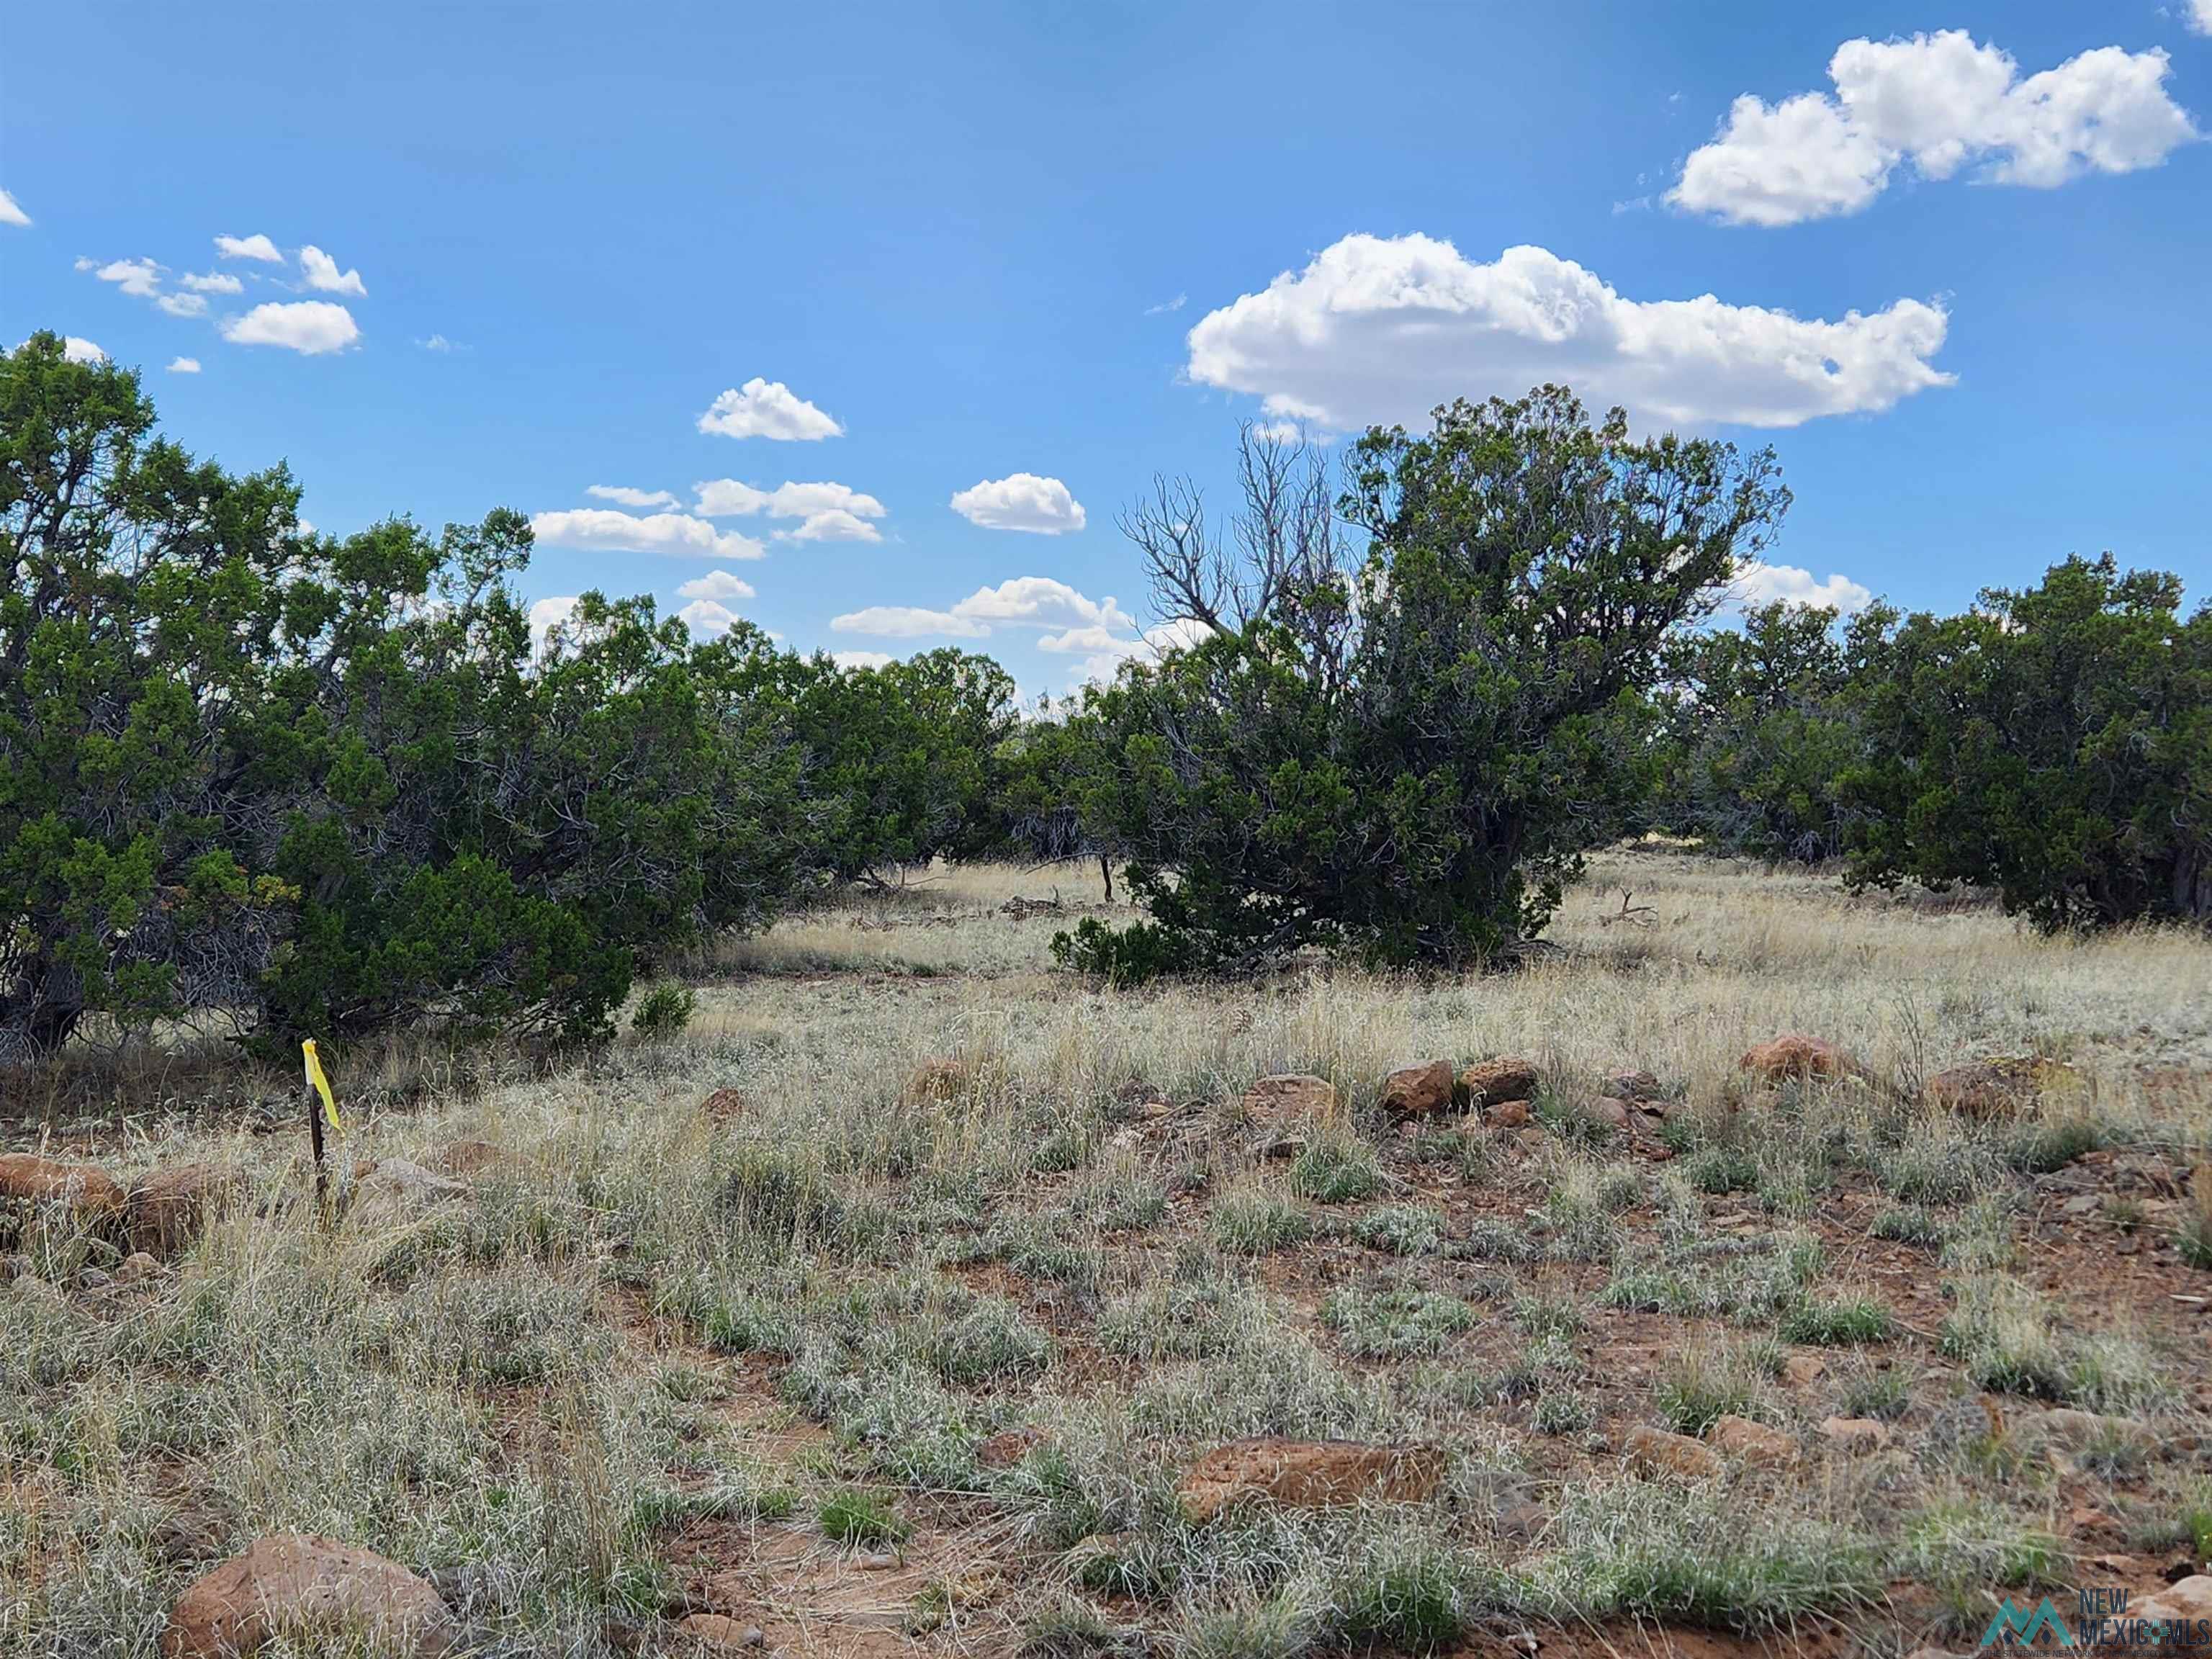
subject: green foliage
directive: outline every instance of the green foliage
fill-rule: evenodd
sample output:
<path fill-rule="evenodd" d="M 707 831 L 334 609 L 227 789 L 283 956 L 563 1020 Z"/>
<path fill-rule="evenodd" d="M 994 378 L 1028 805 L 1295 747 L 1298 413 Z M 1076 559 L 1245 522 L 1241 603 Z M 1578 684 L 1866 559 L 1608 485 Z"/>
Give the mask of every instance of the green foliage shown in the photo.
<path fill-rule="evenodd" d="M 1975 610 L 1950 617 L 1887 618 L 1855 696 L 1863 731 L 1860 761 L 1840 781 L 1843 797 L 1858 816 L 1852 836 L 1854 880 L 1889 884 L 1906 878 L 1939 888 L 1963 881 L 1996 888 L 2006 907 L 2047 931 L 2151 918 L 2212 919 L 2212 605 L 2183 621 L 2181 579 L 2164 572 L 2121 572 L 2110 555 L 2055 564 L 2034 588 L 1984 591 Z"/>
<path fill-rule="evenodd" d="M 817 1519 L 824 1534 L 836 1542 L 860 1545 L 897 1543 L 911 1534 L 912 1526 L 878 1494 L 854 1488 L 844 1488 L 830 1494 L 818 1505 Z"/>
<path fill-rule="evenodd" d="M 1861 632 L 1838 637 L 1835 611 L 1778 602 L 1746 612 L 1740 629 L 1720 629 L 1680 637 L 1667 647 L 1663 680 L 1654 697 L 1656 783 L 1651 811 L 1656 822 L 1679 833 L 1696 836 L 1712 849 L 1811 861 L 1841 854 L 1847 826 L 1837 783 L 1856 756 L 1855 727 L 1843 695 L 1852 682 Z"/>
<path fill-rule="evenodd" d="M 823 869 L 842 881 L 875 874 L 892 866 L 922 865 L 940 855 L 955 860 L 981 856 L 1001 845 L 1007 768 L 1000 752 L 1015 731 L 1012 678 L 989 657 L 945 647 L 874 668 L 841 668 L 825 655 L 776 659 L 777 690 L 805 757 L 805 794 L 817 806 L 814 843 Z"/>
<path fill-rule="evenodd" d="M 298 489 L 283 469 L 239 477 L 151 436 L 153 412 L 130 371 L 70 362 L 44 333 L 0 361 L 0 535 L 13 572 L 0 602 L 0 1044 L 15 1054 L 49 1052 L 94 1012 L 130 1026 L 198 1008 L 245 1013 L 260 1036 L 343 1038 L 430 1018 L 466 1032 L 498 1027 L 571 1039 L 604 1035 L 636 970 L 713 930 L 759 925 L 799 880 L 806 857 L 794 745 L 772 698 L 774 652 L 752 629 L 701 647 L 645 600 L 579 599 L 574 617 L 539 646 L 511 585 L 529 559 L 529 526 L 511 511 L 432 537 L 403 519 L 334 538 L 301 526 Z"/>
<path fill-rule="evenodd" d="M 632 1028 L 642 1036 L 657 1037 L 674 1035 L 686 1028 L 696 1008 L 696 994 L 688 987 L 673 981 L 661 981 L 650 987 L 641 998 L 631 1017 Z"/>
<path fill-rule="evenodd" d="M 1165 598 L 1200 639 L 1155 665 L 1131 665 L 1095 704 L 1104 764 L 1083 787 L 1084 823 L 1127 854 L 1129 883 L 1160 926 L 1206 965 L 1248 963 L 1316 946 L 1383 963 L 1466 964 L 1511 949 L 1543 926 L 1583 850 L 1615 829 L 1644 782 L 1635 728 L 1640 699 L 1674 629 L 1708 613 L 1740 559 L 1762 548 L 1786 505 L 1771 459 L 1705 440 L 1632 440 L 1619 410 L 1595 427 L 1570 392 L 1548 387 L 1517 402 L 1445 407 L 1425 437 L 1376 429 L 1353 447 L 1344 498 L 1334 505 L 1318 462 L 1248 434 L 1243 564 L 1224 559 L 1207 538 L 1200 503 L 1171 488 L 1127 520 Z M 1352 558 L 1337 532 L 1338 513 L 1368 538 L 1364 556 Z"/>
<path fill-rule="evenodd" d="M 1152 922 L 1133 922 L 1116 929 L 1096 917 L 1085 917 L 1071 933 L 1056 933 L 1050 944 L 1054 959 L 1060 967 L 1099 977 L 1115 988 L 1127 988 L 1190 969 L 1197 959 L 1186 936 Z"/>

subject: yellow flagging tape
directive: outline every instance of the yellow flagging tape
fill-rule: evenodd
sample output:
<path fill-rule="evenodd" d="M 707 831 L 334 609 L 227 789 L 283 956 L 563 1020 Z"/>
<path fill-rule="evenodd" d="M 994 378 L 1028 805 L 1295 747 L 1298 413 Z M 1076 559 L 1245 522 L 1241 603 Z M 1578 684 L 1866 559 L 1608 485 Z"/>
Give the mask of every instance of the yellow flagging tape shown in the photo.
<path fill-rule="evenodd" d="M 320 1062 L 315 1042 L 312 1038 L 302 1042 L 303 1058 L 306 1079 L 319 1097 L 325 1118 L 334 1134 L 343 1135 L 343 1128 L 331 1090 Z"/>

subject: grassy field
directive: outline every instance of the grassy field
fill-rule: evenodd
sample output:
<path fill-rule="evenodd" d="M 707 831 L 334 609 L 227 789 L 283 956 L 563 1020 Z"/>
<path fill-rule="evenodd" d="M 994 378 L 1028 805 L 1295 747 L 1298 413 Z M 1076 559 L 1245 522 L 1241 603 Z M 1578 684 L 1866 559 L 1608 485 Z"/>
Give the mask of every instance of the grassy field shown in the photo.
<path fill-rule="evenodd" d="M 2212 1551 L 2212 1175 L 2190 1180 L 2212 1152 L 2212 941 L 2170 932 L 2044 941 L 1970 902 L 1847 896 L 1830 879 L 1626 851 L 1597 860 L 1540 957 L 1516 974 L 1429 982 L 1345 970 L 1114 995 L 1050 970 L 1049 937 L 1103 902 L 1095 870 L 963 871 L 808 915 L 698 962 L 690 1027 L 552 1068 L 406 1048 L 331 1058 L 352 1116 L 336 1224 L 318 1223 L 292 1095 L 194 1056 L 97 1058 L 14 1085 L 0 1148 L 92 1159 L 119 1179 L 191 1161 L 238 1172 L 239 1200 L 156 1270 L 137 1278 L 99 1230 L 23 1220 L 0 1287 L 0 1653 L 150 1656 L 179 1590 L 262 1533 L 312 1531 L 378 1550 L 431 1580 L 471 1642 L 499 1654 L 690 1653 L 702 1632 L 749 1627 L 781 1651 L 1279 1656 L 1357 1649 L 1582 1651 L 1971 1649 L 2004 1595 L 2112 1584 L 2146 1594 Z M 1177 1481 L 1211 1448 L 1263 1434 L 1441 1450 L 1437 1479 L 1322 1508 L 1253 1500 L 1194 1521 Z M 1394 1066 L 1509 1055 L 1534 1065 L 1532 1109 L 1389 1121 L 1376 1103 Z M 2035 1093 L 1990 1117 L 1922 1103 L 1929 1079 L 1966 1060 L 2037 1056 Z M 1832 1041 L 1863 1074 L 1770 1085 L 1739 1069 L 1746 1049 L 1789 1030 Z M 1331 1080 L 1342 1111 L 1258 1121 L 1243 1098 L 1258 1078 L 1289 1072 Z M 1656 1095 L 1632 1110 L 1603 1092 L 1620 1071 L 1649 1071 Z"/>

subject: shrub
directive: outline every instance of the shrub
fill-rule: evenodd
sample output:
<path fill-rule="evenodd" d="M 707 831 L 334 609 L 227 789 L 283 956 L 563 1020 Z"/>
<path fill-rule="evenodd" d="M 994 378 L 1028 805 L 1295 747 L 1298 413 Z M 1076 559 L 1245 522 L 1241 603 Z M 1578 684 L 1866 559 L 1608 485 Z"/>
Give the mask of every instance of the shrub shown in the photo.
<path fill-rule="evenodd" d="M 1898 1331 L 1895 1317 L 1885 1305 L 1863 1297 L 1855 1299 L 1808 1302 L 1785 1313 L 1778 1326 L 1778 1334 L 1784 1341 L 1825 1346 L 1856 1346 L 1889 1341 Z"/>
<path fill-rule="evenodd" d="M 1290 1169 L 1292 1188 L 1304 1196 L 1328 1204 L 1353 1202 L 1372 1195 L 1383 1183 L 1374 1147 L 1351 1132 L 1323 1129 L 1317 1132 L 1301 1147 Z"/>
<path fill-rule="evenodd" d="M 1740 560 L 1765 544 L 1787 504 L 1770 452 L 1749 458 L 1710 439 L 1632 438 L 1621 410 L 1593 425 L 1571 392 L 1548 386 L 1517 401 L 1443 407 L 1426 435 L 1376 430 L 1352 447 L 1340 502 L 1312 453 L 1247 430 L 1243 567 L 1216 553 L 1194 491 L 1170 485 L 1124 516 L 1170 613 L 1205 637 L 1157 664 L 1130 663 L 1096 702 L 1104 768 L 1084 789 L 1083 821 L 1093 841 L 1127 851 L 1129 884 L 1163 934 L 1126 947 L 1152 963 L 1186 953 L 1200 965 L 1259 962 L 1314 946 L 1382 963 L 1463 964 L 1514 948 L 1544 926 L 1582 852 L 1612 831 L 1643 784 L 1627 726 L 1668 638 L 1713 610 Z M 1367 540 L 1355 558 L 1338 526 L 1348 520 Z"/>
<path fill-rule="evenodd" d="M 1210 1234 L 1221 1249 L 1236 1254 L 1261 1255 L 1303 1242 L 1311 1232 L 1311 1223 L 1304 1211 L 1288 1197 L 1255 1182 L 1229 1188 L 1215 1200 L 1208 1222 Z"/>
<path fill-rule="evenodd" d="M 1458 1298 L 1409 1286 L 1399 1286 L 1368 1293 L 1347 1287 L 1334 1291 L 1324 1299 L 1321 1311 L 1322 1322 L 1337 1331 L 1346 1352 L 1363 1358 L 1439 1352 L 1451 1337 L 1470 1328 L 1475 1321 L 1472 1309 Z"/>
<path fill-rule="evenodd" d="M 911 1533 L 912 1526 L 878 1494 L 848 1487 L 832 1493 L 820 1504 L 816 1516 L 823 1534 L 839 1543 L 864 1545 L 901 1542 Z"/>
<path fill-rule="evenodd" d="M 1769 1356 L 1754 1349 L 1698 1347 L 1685 1351 L 1664 1365 L 1654 1395 L 1662 1418 L 1677 1433 L 1701 1436 L 1722 1417 L 1730 1415 L 1758 1419 L 1772 1417 L 1776 1409 L 1769 1384 Z"/>
<path fill-rule="evenodd" d="M 672 981 L 662 981 L 650 987 L 641 998 L 631 1017 L 632 1028 L 641 1036 L 653 1039 L 676 1035 L 689 1024 L 696 1006 L 696 994 L 690 988 Z"/>

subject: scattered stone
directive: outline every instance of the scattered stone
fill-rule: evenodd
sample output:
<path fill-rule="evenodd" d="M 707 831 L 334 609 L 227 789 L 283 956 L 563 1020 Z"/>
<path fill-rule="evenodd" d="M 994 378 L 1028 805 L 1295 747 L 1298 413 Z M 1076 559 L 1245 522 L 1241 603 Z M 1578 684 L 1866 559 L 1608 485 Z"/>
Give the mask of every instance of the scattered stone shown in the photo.
<path fill-rule="evenodd" d="M 1001 1431 L 985 1439 L 976 1449 L 975 1459 L 981 1467 L 995 1469 L 1010 1468 L 1018 1463 L 1044 1438 L 1042 1431 L 1032 1427 L 1019 1427 Z"/>
<path fill-rule="evenodd" d="M 1538 1085 L 1538 1074 L 1533 1063 L 1520 1058 L 1503 1057 L 1472 1064 L 1462 1070 L 1455 1080 L 1457 1094 L 1464 1104 L 1479 1107 L 1492 1106 L 1508 1102 L 1524 1102 L 1533 1099 Z"/>
<path fill-rule="evenodd" d="M 1328 1119 L 1334 1117 L 1339 1104 L 1337 1091 L 1328 1080 L 1311 1074 L 1275 1074 L 1259 1079 L 1243 1097 L 1243 1110 L 1250 1116 L 1265 1121 L 1278 1121 L 1299 1118 Z"/>
<path fill-rule="evenodd" d="M 0 1156 L 0 1206 L 13 1206 L 41 1208 L 63 1207 L 81 1224 L 100 1226 L 121 1212 L 125 1200 L 123 1190 L 105 1171 L 94 1165 L 61 1162 L 28 1152 Z"/>
<path fill-rule="evenodd" d="M 1631 1468 L 1645 1474 L 1670 1474 L 1698 1480 L 1720 1474 L 1724 1466 L 1712 1448 L 1694 1438 L 1646 1425 L 1638 1425 L 1629 1431 L 1621 1448 Z"/>
<path fill-rule="evenodd" d="M 371 1218 L 422 1212 L 441 1202 L 465 1196 L 469 1189 L 466 1183 L 435 1174 L 424 1167 L 403 1158 L 388 1158 L 378 1161 L 358 1184 L 358 1206 Z"/>
<path fill-rule="evenodd" d="M 2131 1597 L 2127 1617 L 2151 1621 L 2194 1621 L 2212 1620 L 2212 1577 L 2200 1574 L 2187 1577 L 2136 1602 Z M 2185 1641 L 2173 1645 L 2186 1648 L 2188 1644 Z"/>
<path fill-rule="evenodd" d="M 957 1099 L 969 1090 L 971 1080 L 970 1067 L 958 1057 L 934 1057 L 923 1060 L 908 1076 L 902 1090 L 902 1103 L 909 1106 L 929 1102 L 945 1103 Z"/>
<path fill-rule="evenodd" d="M 113 1282 L 112 1276 L 104 1270 L 93 1267 L 86 1267 L 80 1271 L 78 1277 L 79 1286 L 87 1290 L 99 1290 L 109 1287 Z"/>
<path fill-rule="evenodd" d="M 895 1551 L 878 1551 L 859 1555 L 855 1559 L 855 1565 L 863 1571 L 885 1571 L 896 1568 L 900 1565 L 901 1558 Z"/>
<path fill-rule="evenodd" d="M 1514 1100 L 1504 1102 L 1488 1108 L 1483 1112 L 1484 1121 L 1492 1127 L 1501 1128 L 1518 1128 L 1528 1125 L 1531 1120 L 1530 1109 L 1526 1101 Z"/>
<path fill-rule="evenodd" d="M 1794 1386 L 1802 1387 L 1816 1381 L 1826 1373 L 1826 1363 L 1816 1356 L 1793 1354 L 1785 1358 L 1783 1363 L 1783 1374 L 1785 1380 Z"/>
<path fill-rule="evenodd" d="M 724 1086 L 716 1089 L 705 1097 L 699 1109 L 703 1115 L 716 1121 L 725 1121 L 740 1115 L 745 1109 L 746 1102 L 743 1093 L 734 1087 Z"/>
<path fill-rule="evenodd" d="M 737 1652 L 763 1645 L 766 1638 L 759 1627 L 747 1625 L 733 1618 L 713 1613 L 693 1613 L 682 1619 L 677 1626 L 678 1634 L 697 1646 L 713 1651 Z"/>
<path fill-rule="evenodd" d="M 125 1259 L 117 1270 L 114 1279 L 118 1285 L 127 1285 L 137 1283 L 160 1272 L 160 1264 L 153 1255 L 143 1251 L 136 1251 Z"/>
<path fill-rule="evenodd" d="M 151 1536 L 156 1550 L 164 1561 L 175 1566 L 213 1559 L 221 1553 L 220 1542 L 211 1524 L 182 1515 L 171 1515 L 157 1523 Z"/>
<path fill-rule="evenodd" d="M 1921 1094 L 1924 1104 L 1972 1118 L 1988 1119 L 2014 1116 L 2042 1094 L 2063 1085 L 2079 1089 L 2082 1074 L 2060 1062 L 2025 1055 L 1968 1062 L 1946 1070 L 1929 1080 Z"/>
<path fill-rule="evenodd" d="M 1195 1524 L 1206 1523 L 1241 1500 L 1262 1500 L 1288 1507 L 1311 1509 L 1352 1504 L 1371 1497 L 1395 1502 L 1420 1502 L 1432 1496 L 1443 1480 L 1446 1460 L 1441 1449 L 1431 1446 L 1375 1444 L 1347 1441 L 1305 1442 L 1275 1437 L 1261 1437 L 1228 1443 L 1205 1454 L 1187 1471 L 1177 1488 L 1186 1516 Z"/>
<path fill-rule="evenodd" d="M 1590 1103 L 1589 1112 L 1593 1118 L 1620 1131 L 1627 1131 L 1631 1126 L 1630 1114 L 1626 1105 L 1615 1099 L 1601 1098 Z"/>
<path fill-rule="evenodd" d="M 1783 1468 L 1797 1462 L 1799 1449 L 1792 1437 L 1770 1427 L 1735 1415 L 1723 1415 L 1708 1431 L 1707 1440 L 1711 1446 L 1725 1454 L 1763 1468 Z"/>
<path fill-rule="evenodd" d="M 1542 1534 L 1550 1525 L 1551 1515 L 1543 1506 L 1531 1500 L 1522 1500 L 1501 1510 L 1496 1518 L 1496 1526 L 1501 1536 L 1518 1541 L 1533 1541 Z"/>
<path fill-rule="evenodd" d="M 241 1173 L 210 1162 L 161 1166 L 140 1176 L 131 1188 L 126 1207 L 126 1229 L 131 1249 L 165 1259 L 186 1247 L 240 1194 L 245 1182 Z"/>
<path fill-rule="evenodd" d="M 1739 1068 L 1771 1082 L 1864 1076 L 1863 1068 L 1836 1045 L 1820 1038 L 1801 1033 L 1786 1033 L 1769 1042 L 1754 1046 L 1741 1057 Z"/>
<path fill-rule="evenodd" d="M 1662 1086 L 1656 1076 L 1646 1069 L 1614 1072 L 1604 1080 L 1601 1092 L 1605 1097 L 1632 1103 L 1656 1110 L 1664 1115 L 1664 1103 Z"/>
<path fill-rule="evenodd" d="M 372 1553 L 313 1534 L 280 1534 L 264 1537 L 190 1586 L 175 1603 L 160 1642 L 162 1659 L 246 1659 L 278 1635 L 366 1637 L 378 1651 L 416 1659 L 440 1659 L 455 1647 L 459 1635 L 453 1617 L 433 1588 L 410 1571 Z"/>
<path fill-rule="evenodd" d="M 494 1143 L 478 1139 L 465 1139 L 446 1144 L 430 1157 L 428 1167 L 437 1172 L 453 1178 L 466 1179 L 509 1165 L 513 1162 L 506 1150 Z"/>
<path fill-rule="evenodd" d="M 1452 1102 L 1455 1079 L 1449 1062 L 1442 1060 L 1401 1066 L 1389 1073 L 1384 1079 L 1380 1103 L 1383 1110 L 1392 1116 L 1402 1118 L 1430 1115 L 1447 1109 Z"/>
<path fill-rule="evenodd" d="M 1832 1415 L 1819 1424 L 1820 1434 L 1844 1451 L 1855 1454 L 1871 1453 L 1887 1449 L 1892 1437 L 1888 1426 L 1875 1419 L 1850 1419 Z"/>

